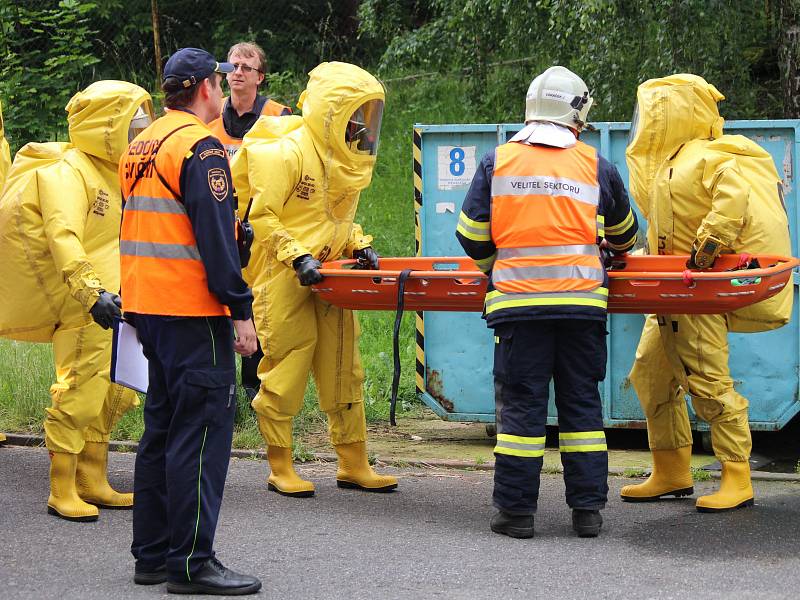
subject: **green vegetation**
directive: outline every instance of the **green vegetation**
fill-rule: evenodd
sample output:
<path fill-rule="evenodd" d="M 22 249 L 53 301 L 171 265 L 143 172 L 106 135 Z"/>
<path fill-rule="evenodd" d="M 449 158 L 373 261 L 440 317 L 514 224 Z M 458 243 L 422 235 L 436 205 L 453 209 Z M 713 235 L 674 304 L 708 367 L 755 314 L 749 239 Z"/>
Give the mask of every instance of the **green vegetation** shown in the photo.
<path fill-rule="evenodd" d="M 629 478 L 642 478 L 646 476 L 648 472 L 644 469 L 639 467 L 628 467 L 630 468 L 625 468 L 623 472 L 623 476 Z"/>
<path fill-rule="evenodd" d="M 694 481 L 698 482 L 709 481 L 713 478 L 710 472 L 702 468 L 692 467 L 691 470 L 692 476 Z"/>

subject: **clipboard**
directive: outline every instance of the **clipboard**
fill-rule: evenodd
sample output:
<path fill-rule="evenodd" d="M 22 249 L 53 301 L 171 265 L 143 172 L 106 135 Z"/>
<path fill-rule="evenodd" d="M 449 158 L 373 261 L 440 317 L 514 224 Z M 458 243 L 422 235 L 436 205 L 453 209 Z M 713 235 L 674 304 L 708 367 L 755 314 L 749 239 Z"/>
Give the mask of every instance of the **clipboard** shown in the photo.
<path fill-rule="evenodd" d="M 131 323 L 120 319 L 115 319 L 113 327 L 112 350 L 110 377 L 111 381 L 117 384 L 134 390 L 143 393 L 147 392 L 149 381 L 149 368 L 148 361 L 143 352 L 142 346 L 138 338 L 136 330 Z"/>

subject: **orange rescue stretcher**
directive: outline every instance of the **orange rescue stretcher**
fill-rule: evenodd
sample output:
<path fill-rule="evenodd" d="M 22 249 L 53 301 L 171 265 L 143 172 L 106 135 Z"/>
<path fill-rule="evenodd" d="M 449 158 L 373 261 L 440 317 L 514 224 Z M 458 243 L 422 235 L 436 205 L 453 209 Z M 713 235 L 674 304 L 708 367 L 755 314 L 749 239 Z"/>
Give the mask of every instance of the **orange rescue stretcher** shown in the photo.
<path fill-rule="evenodd" d="M 789 284 L 793 269 L 800 264 L 799 259 L 770 255 L 724 254 L 718 257 L 712 269 L 690 270 L 686 267 L 688 256 L 623 255 L 614 258 L 608 271 L 609 279 L 608 311 L 619 313 L 699 314 L 726 313 L 769 298 Z M 360 269 L 357 260 L 339 260 L 325 263 L 320 271 L 325 278 L 311 289 L 329 303 L 344 308 L 361 310 L 457 311 L 482 312 L 487 278 L 469 257 L 456 257 L 405 257 L 380 259 L 380 270 Z M 401 307 L 398 299 L 401 285 L 403 290 Z"/>

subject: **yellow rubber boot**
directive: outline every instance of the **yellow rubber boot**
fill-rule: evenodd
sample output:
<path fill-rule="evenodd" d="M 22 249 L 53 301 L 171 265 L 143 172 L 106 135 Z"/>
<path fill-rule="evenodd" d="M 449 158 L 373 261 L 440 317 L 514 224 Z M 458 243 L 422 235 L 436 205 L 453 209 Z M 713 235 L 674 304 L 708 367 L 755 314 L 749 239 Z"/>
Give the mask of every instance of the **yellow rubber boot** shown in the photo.
<path fill-rule="evenodd" d="M 267 455 L 271 472 L 268 479 L 268 489 L 283 495 L 293 497 L 310 497 L 314 495 L 315 489 L 313 483 L 300 478 L 293 467 L 292 449 L 278 446 L 268 446 Z"/>
<path fill-rule="evenodd" d="M 50 480 L 50 495 L 48 499 L 48 513 L 72 521 L 97 521 L 99 513 L 97 507 L 85 502 L 78 496 L 75 479 L 78 459 L 77 455 L 68 453 L 51 453 Z"/>
<path fill-rule="evenodd" d="M 397 480 L 394 476 L 378 475 L 371 467 L 368 461 L 365 442 L 355 442 L 348 444 L 340 444 L 334 446 L 338 457 L 337 486 L 341 488 L 353 488 L 371 492 L 388 492 L 393 490 L 399 485 Z"/>
<path fill-rule="evenodd" d="M 750 463 L 744 460 L 743 462 L 722 462 L 722 469 L 720 490 L 713 494 L 699 497 L 696 503 L 696 507 L 699 512 L 716 512 L 751 506 L 754 504 L 754 494 L 751 482 Z"/>
<path fill-rule="evenodd" d="M 76 475 L 76 486 L 78 494 L 84 501 L 102 508 L 113 509 L 132 509 L 134 500 L 133 493 L 121 493 L 114 490 L 110 485 L 107 479 L 108 443 L 96 442 L 85 442 L 83 451 L 78 455 Z"/>
<path fill-rule="evenodd" d="M 631 502 L 639 502 L 656 501 L 665 496 L 681 497 L 693 494 L 693 481 L 690 468 L 691 446 L 686 446 L 672 450 L 651 450 L 653 458 L 653 468 L 651 474 L 646 481 L 641 484 L 624 486 L 620 492 L 621 500 Z"/>

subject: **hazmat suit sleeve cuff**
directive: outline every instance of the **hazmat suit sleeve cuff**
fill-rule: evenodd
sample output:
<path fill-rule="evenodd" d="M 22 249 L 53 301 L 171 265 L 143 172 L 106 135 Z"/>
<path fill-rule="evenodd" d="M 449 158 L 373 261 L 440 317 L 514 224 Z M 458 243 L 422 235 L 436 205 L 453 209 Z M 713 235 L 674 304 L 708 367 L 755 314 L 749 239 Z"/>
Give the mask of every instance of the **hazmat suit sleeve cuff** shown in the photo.
<path fill-rule="evenodd" d="M 100 293 L 104 289 L 96 273 L 88 262 L 69 263 L 64 269 L 64 279 L 69 289 L 70 293 L 88 312 L 95 303 L 99 297 Z"/>
<path fill-rule="evenodd" d="M 739 218 L 732 219 L 719 214 L 711 213 L 703 221 L 697 231 L 696 239 L 701 240 L 706 238 L 710 235 L 720 240 L 727 248 L 732 249 L 737 238 L 743 226 L 743 219 Z"/>
<path fill-rule="evenodd" d="M 352 227 L 349 239 L 344 251 L 344 256 L 352 257 L 354 252 L 361 249 L 372 246 L 373 236 L 364 233 L 362 227 L 355 222 Z"/>
<path fill-rule="evenodd" d="M 278 249 L 276 255 L 277 260 L 284 263 L 288 267 L 292 268 L 292 263 L 297 257 L 313 253 L 295 239 L 283 232 L 284 235 L 278 237 L 276 241 Z"/>

